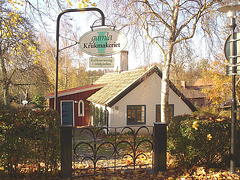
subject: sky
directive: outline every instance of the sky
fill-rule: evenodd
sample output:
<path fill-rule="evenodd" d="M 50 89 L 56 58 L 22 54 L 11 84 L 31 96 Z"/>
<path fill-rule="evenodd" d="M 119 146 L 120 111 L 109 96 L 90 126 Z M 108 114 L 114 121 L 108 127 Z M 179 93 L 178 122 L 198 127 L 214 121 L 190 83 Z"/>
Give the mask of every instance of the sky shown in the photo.
<path fill-rule="evenodd" d="M 129 51 L 129 69 L 134 69 L 141 66 L 145 66 L 151 64 L 155 62 L 160 62 L 161 60 L 161 55 L 158 49 L 154 47 L 151 51 L 147 52 L 143 52 L 142 50 L 138 51 L 134 51 L 137 49 L 133 49 L 130 42 L 129 41 L 124 51 L 125 50 Z M 85 33 L 91 30 L 90 26 L 92 26 L 95 21 L 100 17 L 99 13 L 86 12 L 82 13 L 80 12 L 76 12 L 72 13 L 71 11 L 71 13 L 67 13 L 68 19 L 68 21 L 72 23 L 74 25 L 74 29 L 77 29 L 78 39 L 75 39 L 75 41 L 78 41 L 81 36 Z M 208 58 L 209 56 L 207 49 L 207 44 L 206 46 L 205 41 L 201 41 L 200 37 L 199 36 L 195 36 L 193 40 L 192 48 L 198 52 L 198 55 L 204 58 Z M 52 11 L 53 15 L 53 20 L 51 20 L 45 17 L 43 19 L 44 22 L 48 24 L 48 26 L 46 26 L 48 30 L 48 35 L 52 37 L 55 41 L 56 37 L 56 21 L 58 14 L 62 11 L 60 11 L 56 13 Z M 112 56 L 115 60 L 115 63 L 114 70 L 119 69 L 120 63 L 120 54 L 117 54 Z M 75 58 L 80 60 L 85 58 L 88 62 L 88 60 L 90 56 L 84 53 L 83 52 L 83 57 L 77 57 Z M 35 24 L 35 27 L 41 31 L 43 29 L 37 24 Z M 78 4 L 74 4 L 72 8 L 78 8 Z M 98 0 L 93 0 L 90 2 L 95 2 L 99 5 Z M 32 3 L 35 4 L 37 0 L 31 0 Z M 99 6 L 97 7 L 103 11 L 104 14 L 104 9 Z M 60 35 L 62 29 L 61 22 L 60 24 Z M 95 68 L 88 68 L 88 70 L 95 70 Z M 106 18 L 111 20 L 108 16 Z M 201 42 L 201 44 L 199 47 L 199 42 Z"/>
<path fill-rule="evenodd" d="M 71 13 L 67 13 L 61 17 L 61 20 L 67 15 L 68 16 L 68 20 L 74 27 L 74 29 L 77 29 L 78 38 L 73 41 L 78 41 L 81 36 L 85 33 L 91 30 L 90 26 L 92 26 L 95 21 L 101 16 L 98 12 L 69 12 Z M 38 32 L 45 31 L 44 28 L 46 28 L 47 29 L 47 33 L 52 39 L 56 40 L 56 21 L 58 16 L 61 11 L 60 11 L 56 13 L 55 11 L 51 11 L 51 9 L 47 9 L 52 12 L 52 20 L 47 17 L 43 16 L 42 22 L 43 21 L 47 25 L 43 27 L 40 22 L 40 25 L 39 23 L 35 23 L 34 27 L 40 31 Z M 134 49 L 131 47 L 129 41 L 127 45 L 123 50 L 129 51 L 129 66 L 128 64 L 129 69 L 134 69 L 142 66 L 146 66 L 146 54 L 144 55 L 142 51 L 136 53 Z M 149 60 L 148 64 L 151 64 L 159 61 L 159 56 L 160 56 L 158 51 L 153 51 L 152 53 L 148 53 L 153 57 Z M 113 69 L 115 70 L 119 69 L 120 65 L 120 53 L 110 56 L 115 59 L 114 65 L 115 64 Z M 86 60 L 84 61 L 88 61 L 89 57 L 91 57 L 91 56 L 84 53 L 83 52 L 83 57 L 76 57 L 74 61 L 78 58 L 80 62 L 82 58 Z M 42 0 L 30 0 L 30 2 L 34 5 L 36 5 L 37 1 L 41 3 Z M 78 4 L 72 4 L 74 5 L 70 9 L 78 8 Z M 59 30 L 61 35 L 62 26 L 63 25 L 61 21 Z M 106 21 L 106 25 L 107 24 L 111 23 L 111 19 L 108 17 L 105 18 L 110 19 L 110 21 Z M 88 66 L 88 70 L 98 70 L 95 68 L 89 68 Z M 98 0 L 91 0 L 91 2 L 96 2 L 98 5 Z M 104 9 L 99 6 L 97 8 L 101 9 L 104 14 Z M 32 14 L 30 13 L 29 13 L 31 18 Z M 24 8 L 23 11 L 25 10 Z M 116 29 L 118 28 L 117 26 Z"/>

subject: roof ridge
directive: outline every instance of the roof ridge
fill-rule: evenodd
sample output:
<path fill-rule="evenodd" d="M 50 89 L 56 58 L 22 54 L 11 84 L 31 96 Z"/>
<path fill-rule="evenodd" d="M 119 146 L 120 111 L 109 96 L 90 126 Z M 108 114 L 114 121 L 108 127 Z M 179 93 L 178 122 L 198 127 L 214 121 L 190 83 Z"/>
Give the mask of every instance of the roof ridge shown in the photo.
<path fill-rule="evenodd" d="M 159 68 L 155 65 L 151 66 L 153 67 L 147 68 L 149 69 L 145 68 L 141 68 L 143 69 L 141 70 L 148 69 L 147 70 L 143 72 L 140 76 L 130 83 L 124 88 L 120 91 L 114 96 L 106 102 L 107 105 L 118 96 L 121 94 L 136 83 L 141 82 L 141 79 L 146 76 L 148 76 L 148 74 L 150 71 L 156 69 L 154 68 Z"/>

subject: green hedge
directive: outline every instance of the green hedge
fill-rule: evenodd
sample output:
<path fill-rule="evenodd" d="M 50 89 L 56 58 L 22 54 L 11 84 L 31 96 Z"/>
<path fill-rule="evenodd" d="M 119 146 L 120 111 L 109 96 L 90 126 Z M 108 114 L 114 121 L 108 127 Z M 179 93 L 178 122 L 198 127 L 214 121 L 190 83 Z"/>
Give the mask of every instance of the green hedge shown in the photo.
<path fill-rule="evenodd" d="M 45 110 L 41 109 L 34 111 L 27 109 L 2 106 L 0 108 L 0 164 L 1 172 L 9 175 L 13 177 L 18 177 L 25 172 L 36 172 L 47 175 L 56 172 L 59 165 L 59 116 L 55 111 L 51 109 Z"/>
<path fill-rule="evenodd" d="M 209 167 L 229 167 L 230 157 L 230 143 L 231 119 L 224 118 L 218 117 L 208 117 L 192 116 L 187 115 L 183 116 L 177 116 L 173 118 L 169 126 L 168 133 L 168 137 L 169 149 L 170 153 L 176 157 L 178 165 L 188 166 L 199 165 L 203 165 Z M 240 145 L 239 141 L 240 139 L 240 128 L 239 121 L 237 121 L 237 140 L 238 138 L 237 146 L 239 149 Z M 239 161 L 240 151 L 238 148 L 237 164 L 239 167 Z"/>

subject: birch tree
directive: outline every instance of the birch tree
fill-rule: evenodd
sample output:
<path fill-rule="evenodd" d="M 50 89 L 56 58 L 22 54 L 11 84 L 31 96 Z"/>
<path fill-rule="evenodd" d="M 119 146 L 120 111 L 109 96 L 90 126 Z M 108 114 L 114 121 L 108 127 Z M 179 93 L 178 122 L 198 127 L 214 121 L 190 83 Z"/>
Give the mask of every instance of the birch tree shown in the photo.
<path fill-rule="evenodd" d="M 24 73 L 28 71 L 30 67 L 33 71 L 34 64 L 38 64 L 39 58 L 39 51 L 37 51 L 37 43 L 35 42 L 35 38 L 33 34 L 33 28 L 27 19 L 23 17 L 17 12 L 14 10 L 9 8 L 8 4 L 5 2 L 1 2 L 1 8 L 0 27 L 1 25 L 0 34 L 0 80 L 2 88 L 3 96 L 3 102 L 6 106 L 10 103 L 9 94 L 9 89 L 11 85 L 21 84 L 21 82 L 16 82 L 16 77 L 20 78 Z"/>
<path fill-rule="evenodd" d="M 162 74 L 161 97 L 161 121 L 168 122 L 168 109 L 169 87 L 170 66 L 172 62 L 174 47 L 178 44 L 189 40 L 194 37 L 195 33 L 202 28 L 205 32 L 207 34 L 211 36 L 214 32 L 212 28 L 216 27 L 216 18 L 213 10 L 217 8 L 217 0 L 146 0 L 125 0 L 113 1 L 109 0 L 106 4 L 112 13 L 112 14 L 116 20 L 117 27 L 125 28 L 125 29 L 133 26 L 138 27 L 145 31 L 145 36 L 158 48 L 162 55 L 159 59 L 160 63 L 163 58 Z"/>

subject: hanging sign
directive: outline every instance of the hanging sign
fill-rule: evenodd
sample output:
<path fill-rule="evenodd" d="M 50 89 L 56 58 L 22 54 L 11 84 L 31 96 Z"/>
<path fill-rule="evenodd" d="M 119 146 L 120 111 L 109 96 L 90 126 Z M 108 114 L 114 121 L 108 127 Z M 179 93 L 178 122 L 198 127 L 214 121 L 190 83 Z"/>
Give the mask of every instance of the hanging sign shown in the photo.
<path fill-rule="evenodd" d="M 118 53 L 119 52 L 124 49 L 127 43 L 127 39 L 125 35 L 118 31 L 107 28 L 99 28 L 92 31 L 86 32 L 88 33 L 83 34 L 79 41 L 80 48 L 86 53 L 90 55 L 99 56 L 107 56 Z"/>
<path fill-rule="evenodd" d="M 230 60 L 232 55 L 232 42 L 233 44 L 232 39 L 232 34 L 230 35 L 229 36 L 225 42 L 224 49 L 225 56 L 228 61 L 231 62 Z M 236 54 L 234 56 L 238 55 L 237 56 L 237 63 L 240 62 L 240 33 L 234 33 L 234 40 L 235 38 L 234 44 L 235 52 Z"/>
<path fill-rule="evenodd" d="M 232 39 L 232 34 L 230 35 L 229 36 L 225 42 L 224 49 L 225 56 L 226 58 L 230 63 L 230 64 L 226 66 L 226 72 L 228 76 L 232 76 L 233 71 L 232 60 L 233 57 L 237 57 L 233 60 L 235 60 L 234 64 L 238 64 L 236 66 L 236 74 L 239 75 L 240 75 L 240 64 L 239 66 L 240 60 L 240 33 L 234 33 L 234 42 Z M 234 49 L 235 53 L 236 54 L 232 55 L 232 43 L 234 43 Z"/>
<path fill-rule="evenodd" d="M 114 68 L 114 58 L 112 57 L 90 57 L 89 60 L 89 67 L 92 68 Z"/>

